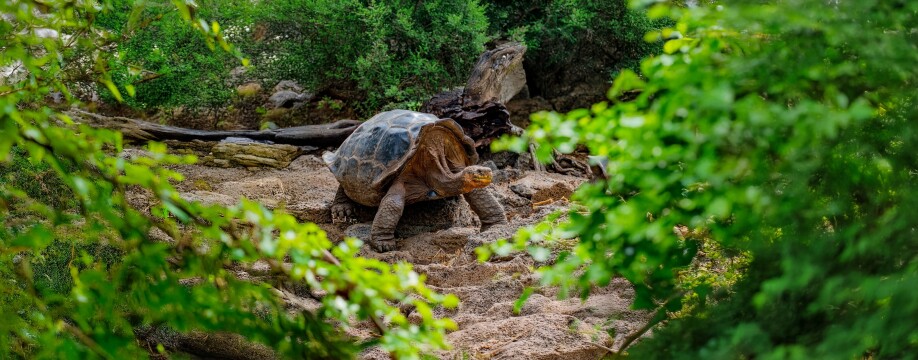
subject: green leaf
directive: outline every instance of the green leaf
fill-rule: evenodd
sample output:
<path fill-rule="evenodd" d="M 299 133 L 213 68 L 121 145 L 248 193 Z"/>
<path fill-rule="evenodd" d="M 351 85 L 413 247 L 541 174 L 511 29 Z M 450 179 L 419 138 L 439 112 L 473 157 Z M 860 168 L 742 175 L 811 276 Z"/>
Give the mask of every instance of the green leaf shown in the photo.
<path fill-rule="evenodd" d="M 526 287 L 524 288 L 522 293 L 518 299 L 514 303 L 513 310 L 513 314 L 519 315 L 523 307 L 528 299 L 532 294 L 534 290 L 532 287 Z"/>
<path fill-rule="evenodd" d="M 642 89 L 647 85 L 636 73 L 629 69 L 623 69 L 615 79 L 611 88 L 607 94 L 607 98 L 614 101 L 626 91 Z"/>

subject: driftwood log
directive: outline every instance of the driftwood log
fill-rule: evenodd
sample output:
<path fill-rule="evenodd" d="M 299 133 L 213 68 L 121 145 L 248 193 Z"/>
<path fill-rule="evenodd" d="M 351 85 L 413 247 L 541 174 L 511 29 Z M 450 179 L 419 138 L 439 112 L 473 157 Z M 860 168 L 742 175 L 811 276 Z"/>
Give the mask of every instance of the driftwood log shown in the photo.
<path fill-rule="evenodd" d="M 473 69 L 467 84 L 464 88 L 445 92 L 436 95 L 423 105 L 421 111 L 433 114 L 442 118 L 451 118 L 457 121 L 471 138 L 476 141 L 476 146 L 481 147 L 489 145 L 492 140 L 500 136 L 511 132 L 512 125 L 509 120 L 510 113 L 504 105 L 525 86 L 525 74 L 523 68 L 523 58 L 527 47 L 517 43 L 506 43 L 484 53 L 479 58 Z"/>
<path fill-rule="evenodd" d="M 302 146 L 314 146 L 319 147 L 340 145 L 356 128 L 362 122 L 354 120 L 340 120 L 330 124 L 310 125 L 270 130 L 243 130 L 217 131 L 197 130 L 157 124 L 140 120 L 123 117 L 109 117 L 76 109 L 72 109 L 66 113 L 77 122 L 93 126 L 113 129 L 121 131 L 126 138 L 148 141 L 163 141 L 167 140 L 190 141 L 196 140 L 209 141 L 220 141 L 231 137 L 238 138 L 246 138 L 258 141 L 270 141 L 274 143 Z"/>

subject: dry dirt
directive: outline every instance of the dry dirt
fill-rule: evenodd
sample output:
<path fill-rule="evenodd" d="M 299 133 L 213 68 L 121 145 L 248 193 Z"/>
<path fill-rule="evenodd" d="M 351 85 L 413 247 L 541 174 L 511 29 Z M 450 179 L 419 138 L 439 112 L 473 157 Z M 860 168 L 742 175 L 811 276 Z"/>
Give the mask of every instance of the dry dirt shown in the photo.
<path fill-rule="evenodd" d="M 458 330 L 447 334 L 452 350 L 435 353 L 441 359 L 599 359 L 608 354 L 607 348 L 617 349 L 626 337 L 640 328 L 650 319 L 647 313 L 629 309 L 634 294 L 631 285 L 623 279 L 616 279 L 607 287 L 595 289 L 589 299 L 558 299 L 556 288 L 540 286 L 533 259 L 525 254 L 482 263 L 477 262 L 473 251 L 476 246 L 512 236 L 518 228 L 538 222 L 552 212 L 565 209 L 568 204 L 566 197 L 585 179 L 551 173 L 518 170 L 507 168 L 496 172 L 494 187 L 510 218 L 510 224 L 479 233 L 477 220 L 462 200 L 429 204 L 419 204 L 408 208 L 399 227 L 400 250 L 381 254 L 365 248 L 362 255 L 390 262 L 405 261 L 413 263 L 417 272 L 427 275 L 427 284 L 439 292 L 456 294 L 461 300 L 459 307 L 452 310 L 438 309 L 438 315 L 451 317 L 458 325 Z M 317 155 L 302 155 L 284 169 L 265 169 L 223 168 L 194 165 L 176 167 L 187 179 L 176 186 L 188 199 L 229 205 L 244 197 L 258 201 L 270 208 L 282 207 L 301 220 L 318 223 L 333 241 L 348 236 L 364 237 L 369 230 L 373 209 L 364 209 L 358 223 L 344 228 L 332 225 L 329 211 L 338 183 Z M 513 304 L 528 285 L 536 289 L 518 315 L 513 313 Z M 378 349 L 371 349 L 360 355 L 364 359 L 388 359 L 389 355 Z M 367 334 L 358 327 L 350 333 L 359 337 Z M 289 294 L 293 303 L 296 295 Z"/>

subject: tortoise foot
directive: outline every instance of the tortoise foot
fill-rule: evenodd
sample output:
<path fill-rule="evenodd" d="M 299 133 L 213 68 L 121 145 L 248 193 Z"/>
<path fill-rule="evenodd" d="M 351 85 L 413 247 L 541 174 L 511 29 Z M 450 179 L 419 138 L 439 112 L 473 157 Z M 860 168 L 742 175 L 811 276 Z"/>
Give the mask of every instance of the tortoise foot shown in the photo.
<path fill-rule="evenodd" d="M 331 208 L 332 222 L 337 225 L 350 223 L 356 221 L 357 214 L 357 210 L 355 204 L 344 202 L 346 203 L 339 203 L 333 204 Z"/>
<path fill-rule="evenodd" d="M 397 249 L 397 243 L 395 239 L 378 239 L 374 238 L 369 241 L 370 246 L 377 252 L 385 252 L 392 251 Z"/>

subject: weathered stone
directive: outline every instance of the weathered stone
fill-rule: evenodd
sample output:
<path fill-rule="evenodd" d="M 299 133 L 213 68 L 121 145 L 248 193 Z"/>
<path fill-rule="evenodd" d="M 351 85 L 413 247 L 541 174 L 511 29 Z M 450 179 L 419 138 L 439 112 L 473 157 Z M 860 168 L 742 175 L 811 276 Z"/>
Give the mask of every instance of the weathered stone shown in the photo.
<path fill-rule="evenodd" d="M 283 144 L 269 144 L 250 141 L 240 141 L 235 138 L 228 138 L 227 141 L 222 141 L 212 148 L 212 153 L 214 157 L 214 164 L 222 167 L 233 166 L 286 168 L 290 163 L 294 159 L 302 153 L 302 150 L 296 146 Z"/>
<path fill-rule="evenodd" d="M 475 323 L 447 335 L 447 339 L 454 347 L 452 354 L 444 353 L 439 354 L 441 358 L 449 358 L 453 355 L 465 354 L 474 358 L 503 359 L 542 359 L 591 360 L 601 358 L 608 351 L 593 344 L 606 342 L 609 336 L 605 332 L 599 331 L 573 317 L 556 314 L 537 314 L 528 316 L 512 317 L 500 320 Z"/>
<path fill-rule="evenodd" d="M 181 197 L 187 201 L 199 202 L 206 205 L 210 205 L 231 206 L 237 203 L 237 199 L 228 195 L 209 191 L 194 191 L 187 193 L 182 193 Z"/>
<path fill-rule="evenodd" d="M 569 197 L 573 192 L 585 179 L 576 177 L 557 174 L 537 172 L 530 172 L 520 179 L 515 181 L 510 185 L 510 189 L 515 193 L 536 203 L 548 200 L 556 200 Z"/>
<path fill-rule="evenodd" d="M 302 93 L 303 89 L 297 82 L 289 80 L 281 80 L 274 86 L 273 91 L 276 93 L 282 91 L 291 91 L 297 93 Z"/>
<path fill-rule="evenodd" d="M 301 94 L 288 90 L 281 90 L 271 95 L 268 100 L 271 106 L 276 109 L 279 108 L 293 108 L 297 106 L 302 104 L 309 97 L 305 94 Z"/>

